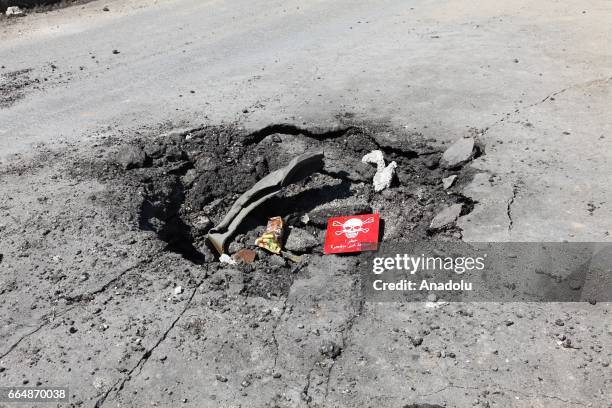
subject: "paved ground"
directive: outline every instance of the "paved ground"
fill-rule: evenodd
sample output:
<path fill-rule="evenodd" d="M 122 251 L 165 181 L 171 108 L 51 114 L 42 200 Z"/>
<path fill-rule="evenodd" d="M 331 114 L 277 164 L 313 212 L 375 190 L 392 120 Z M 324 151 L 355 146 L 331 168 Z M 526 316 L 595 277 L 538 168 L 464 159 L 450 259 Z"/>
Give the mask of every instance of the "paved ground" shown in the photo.
<path fill-rule="evenodd" d="M 612 192 L 607 182 L 612 156 L 610 115 L 612 78 L 612 7 L 607 1 L 589 1 L 492 3 L 413 1 L 288 2 L 101 1 L 13 20 L 0 19 L 0 165 L 0 254 L 1 282 L 0 385 L 69 384 L 74 402 L 89 406 L 242 406 L 399 407 L 412 403 L 441 404 L 449 407 L 478 406 L 523 407 L 610 406 L 612 328 L 609 304 L 453 304 L 431 309 L 421 304 L 364 304 L 354 290 L 353 266 L 335 258 L 327 264 L 313 263 L 303 279 L 296 280 L 287 297 L 272 300 L 210 290 L 204 269 L 165 251 L 154 235 L 139 230 L 107 209 L 116 204 L 130 214 L 130 201 L 102 181 L 68 175 L 69 163 L 105 154 L 96 150 L 103 136 L 126 137 L 163 128 L 235 122 L 251 130 L 282 121 L 306 127 L 337 125 L 339 114 L 420 132 L 437 143 L 462 137 L 470 128 L 478 129 L 487 152 L 471 165 L 481 173 L 463 192 L 478 201 L 473 212 L 459 220 L 465 241 L 610 241 Z M 320 353 L 319 346 L 330 339 L 343 347 L 342 354 L 334 359 Z M 561 348 L 558 339 L 565 333 L 579 348 Z M 186 291 L 173 297 L 172 287 L 180 284 Z M 409 340 L 417 335 L 425 339 L 419 347 Z M 79 300 L 66 302 L 66 290 Z"/>

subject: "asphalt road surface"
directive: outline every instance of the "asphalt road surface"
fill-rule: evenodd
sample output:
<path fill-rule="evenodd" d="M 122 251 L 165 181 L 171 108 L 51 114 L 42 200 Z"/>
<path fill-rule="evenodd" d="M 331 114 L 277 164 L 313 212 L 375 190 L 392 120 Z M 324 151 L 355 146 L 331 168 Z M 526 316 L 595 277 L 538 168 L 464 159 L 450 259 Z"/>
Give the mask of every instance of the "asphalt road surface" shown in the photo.
<path fill-rule="evenodd" d="M 112 188 L 87 177 L 66 177 L 71 162 L 88 169 L 84 156 L 94 161 L 105 137 L 123 141 L 163 129 L 232 124 L 254 131 L 269 124 L 288 123 L 304 128 L 334 128 L 342 117 L 418 133 L 438 144 L 476 133 L 486 151 L 469 165 L 476 176 L 461 192 L 476 201 L 473 211 L 458 220 L 463 241 L 610 241 L 612 195 L 609 180 L 612 158 L 612 24 L 612 5 L 604 0 L 549 2 L 398 1 L 274 2 L 246 1 L 112 1 L 97 1 L 0 22 L 0 255 L 0 386 L 69 386 L 72 404 L 85 406 L 310 407 L 402 407 L 417 404 L 452 407 L 612 407 L 612 332 L 610 304 L 490 303 L 446 304 L 365 304 L 356 298 L 350 260 L 326 257 L 313 262 L 284 298 L 267 299 L 206 290 L 205 272 L 177 255 L 161 251 L 162 243 L 104 209 L 115 204 L 129 212 L 131 204 L 109 193 Z M 342 347 L 340 355 L 320 352 L 329 340 Z"/>

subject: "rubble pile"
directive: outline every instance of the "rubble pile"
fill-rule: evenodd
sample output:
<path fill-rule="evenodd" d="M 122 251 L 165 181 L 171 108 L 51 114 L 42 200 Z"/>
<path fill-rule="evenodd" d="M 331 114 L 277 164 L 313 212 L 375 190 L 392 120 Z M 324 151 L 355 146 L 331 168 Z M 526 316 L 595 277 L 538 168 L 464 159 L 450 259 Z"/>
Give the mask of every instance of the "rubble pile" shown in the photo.
<path fill-rule="evenodd" d="M 114 154 L 110 171 L 122 174 L 143 190 L 143 200 L 138 216 L 141 229 L 154 231 L 171 249 L 196 263 L 205 263 L 225 270 L 225 277 L 240 274 L 240 291 L 257 296 L 282 296 L 311 256 L 323 256 L 326 228 L 329 218 L 375 214 L 382 220 L 378 241 L 395 242 L 431 239 L 451 240 L 461 238 L 455 223 L 458 217 L 470 211 L 473 204 L 459 192 L 470 179 L 469 171 L 461 167 L 476 154 L 474 139 L 462 138 L 445 151 L 416 134 L 397 134 L 382 128 L 348 127 L 327 132 L 315 132 L 283 125 L 248 134 L 235 127 L 208 127 L 174 132 L 122 146 Z"/>

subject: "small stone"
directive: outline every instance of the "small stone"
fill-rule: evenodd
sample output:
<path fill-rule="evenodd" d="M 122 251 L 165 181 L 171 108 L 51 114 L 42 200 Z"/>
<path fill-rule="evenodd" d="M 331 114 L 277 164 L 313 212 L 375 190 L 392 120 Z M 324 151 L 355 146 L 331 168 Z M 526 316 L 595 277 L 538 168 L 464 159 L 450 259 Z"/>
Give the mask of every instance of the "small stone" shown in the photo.
<path fill-rule="evenodd" d="M 102 10 L 106 12 L 110 11 L 110 10 L 106 5 Z"/>
<path fill-rule="evenodd" d="M 412 345 L 416 347 L 420 346 L 423 342 L 423 338 L 421 337 L 413 337 L 415 338 L 410 338 Z"/>
<path fill-rule="evenodd" d="M 443 185 L 444 190 L 445 190 L 451 187 L 454 183 L 457 177 L 457 175 L 452 175 L 448 177 L 442 179 Z"/>
<path fill-rule="evenodd" d="M 329 358 L 334 359 L 340 355 L 342 351 L 341 347 L 339 345 L 332 341 L 326 341 L 320 348 L 320 353 L 325 356 Z"/>
<path fill-rule="evenodd" d="M 222 254 L 219 258 L 219 262 L 231 265 L 235 265 L 236 263 L 236 261 L 226 254 Z"/>
<path fill-rule="evenodd" d="M 158 359 L 163 362 L 164 361 L 167 359 L 167 355 L 160 355 Z"/>
<path fill-rule="evenodd" d="M 433 156 L 425 160 L 424 164 L 427 168 L 432 170 L 437 168 L 439 165 L 440 160 L 439 157 L 435 157 Z"/>
<path fill-rule="evenodd" d="M 237 253 L 243 246 L 243 244 L 239 242 L 235 241 L 234 241 L 230 243 L 228 247 L 228 253 L 233 254 Z"/>
<path fill-rule="evenodd" d="M 450 169 L 459 167 L 472 159 L 474 154 L 475 140 L 474 138 L 469 137 L 467 138 L 462 138 L 453 143 L 444 153 L 440 162 L 443 168 Z"/>
<path fill-rule="evenodd" d="M 13 7 L 8 7 L 6 10 L 5 15 L 10 18 L 17 17 L 23 17 L 26 15 L 24 11 L 20 8 L 16 6 L 11 6 Z"/>
<path fill-rule="evenodd" d="M 72 325 L 69 329 L 69 333 L 72 334 L 76 333 L 78 330 L 73 326 Z"/>
<path fill-rule="evenodd" d="M 563 320 L 559 319 L 558 318 L 555 322 L 556 325 L 559 326 L 564 326 L 564 324 Z"/>
<path fill-rule="evenodd" d="M 120 151 L 117 158 L 118 163 L 126 170 L 143 167 L 145 165 L 147 158 L 146 154 L 143 149 L 136 146 L 127 146 Z"/>
<path fill-rule="evenodd" d="M 176 286 L 174 289 L 174 295 L 179 295 L 184 292 L 183 291 L 183 290 L 182 286 Z"/>
<path fill-rule="evenodd" d="M 462 208 L 462 204 L 454 204 L 441 211 L 435 216 L 430 225 L 430 229 L 440 229 L 454 223 L 460 215 Z"/>
<path fill-rule="evenodd" d="M 236 261 L 245 263 L 249 264 L 254 262 L 256 260 L 257 256 L 257 252 L 249 249 L 243 248 L 236 252 L 233 256 L 233 257 Z"/>
<path fill-rule="evenodd" d="M 286 241 L 285 246 L 286 249 L 297 253 L 304 253 L 309 251 L 313 248 L 320 244 L 316 237 L 307 231 L 300 228 L 292 228 Z"/>
<path fill-rule="evenodd" d="M 115 53 L 115 55 L 120 53 L 121 52 L 116 49 L 115 48 L 112 52 L 114 55 Z"/>
<path fill-rule="evenodd" d="M 278 255 L 274 254 L 275 255 L 270 256 L 269 261 L 270 265 L 279 266 L 283 267 L 286 266 L 286 262 L 284 258 Z"/>
<path fill-rule="evenodd" d="M 196 230 L 201 231 L 207 231 L 212 226 L 212 222 L 209 217 L 208 217 L 204 215 L 199 215 L 193 223 L 193 226 Z"/>
<path fill-rule="evenodd" d="M 272 377 L 277 379 L 280 378 L 281 378 L 281 373 L 276 372 L 274 373 L 273 373 Z"/>
<path fill-rule="evenodd" d="M 510 326 L 514 325 L 514 322 L 510 320 L 506 320 L 504 323 L 505 325 L 509 327 Z"/>
<path fill-rule="evenodd" d="M 225 377 L 219 374 L 216 375 L 216 380 L 220 382 L 223 382 L 224 383 L 228 381 L 229 380 Z"/>

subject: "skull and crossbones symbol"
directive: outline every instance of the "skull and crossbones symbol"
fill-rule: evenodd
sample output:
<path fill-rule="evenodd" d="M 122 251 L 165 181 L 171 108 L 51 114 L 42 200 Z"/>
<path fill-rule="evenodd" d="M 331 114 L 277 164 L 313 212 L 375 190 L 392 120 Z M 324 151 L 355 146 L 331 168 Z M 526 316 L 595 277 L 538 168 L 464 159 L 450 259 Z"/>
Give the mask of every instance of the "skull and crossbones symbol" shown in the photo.
<path fill-rule="evenodd" d="M 342 229 L 335 232 L 336 235 L 340 235 L 344 234 L 347 238 L 351 239 L 357 237 L 360 232 L 367 233 L 369 230 L 369 228 L 364 228 L 364 225 L 374 222 L 374 217 L 369 217 L 365 221 L 358 218 L 353 218 L 349 219 L 343 223 L 336 221 L 332 222 L 334 227 L 342 227 Z"/>

